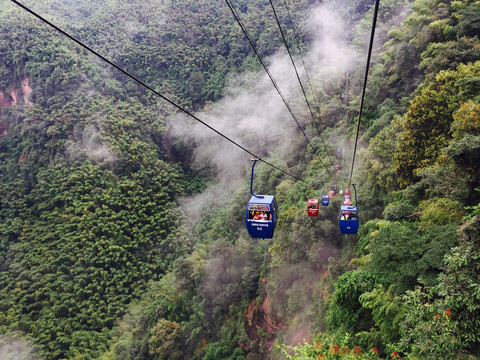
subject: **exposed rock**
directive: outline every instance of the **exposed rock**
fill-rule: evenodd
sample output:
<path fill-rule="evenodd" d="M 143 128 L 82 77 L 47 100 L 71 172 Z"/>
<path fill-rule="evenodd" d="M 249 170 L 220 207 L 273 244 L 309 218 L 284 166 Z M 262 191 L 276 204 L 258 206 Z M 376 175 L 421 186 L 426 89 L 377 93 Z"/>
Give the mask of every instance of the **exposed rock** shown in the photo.
<path fill-rule="evenodd" d="M 9 97 L 2 91 L 0 91 L 0 108 L 2 108 L 11 106 L 11 101 Z"/>
<path fill-rule="evenodd" d="M 32 89 L 29 84 L 30 78 L 27 74 L 22 81 L 21 83 L 22 89 L 24 95 L 23 97 L 24 101 L 27 106 L 32 106 L 33 104 L 33 103 L 28 97 L 28 96 L 32 91 Z"/>
<path fill-rule="evenodd" d="M 253 300 L 249 307 L 244 311 L 245 325 L 245 330 L 249 338 L 252 340 L 263 344 L 263 358 L 268 359 L 277 334 L 284 326 L 278 314 L 270 312 L 270 298 L 267 296 L 264 301 L 260 306 L 257 306 Z"/>
<path fill-rule="evenodd" d="M 11 90 L 9 93 L 10 96 L 12 100 L 11 106 L 16 105 L 17 105 L 17 92 L 15 90 Z"/>
<path fill-rule="evenodd" d="M 26 160 L 26 155 L 23 153 L 22 153 L 18 161 L 18 164 L 21 164 L 25 162 Z"/>
<path fill-rule="evenodd" d="M 0 120 L 0 135 L 8 135 L 8 130 L 6 126 L 2 120 Z"/>
<path fill-rule="evenodd" d="M 0 91 L 0 109 L 13 106 L 18 105 L 18 92 L 15 86 L 9 86 L 6 91 Z M 30 75 L 25 75 L 22 80 L 20 85 L 23 93 L 23 100 L 26 106 L 32 106 L 33 102 L 31 101 L 29 96 L 32 92 L 32 89 L 30 85 Z"/>

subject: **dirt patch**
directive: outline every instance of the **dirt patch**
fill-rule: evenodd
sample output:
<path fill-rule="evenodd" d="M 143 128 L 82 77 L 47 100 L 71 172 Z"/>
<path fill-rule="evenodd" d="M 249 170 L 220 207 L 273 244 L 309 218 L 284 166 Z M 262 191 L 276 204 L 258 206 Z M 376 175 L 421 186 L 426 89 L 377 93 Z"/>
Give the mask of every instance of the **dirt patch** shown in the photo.
<path fill-rule="evenodd" d="M 18 105 L 18 99 L 19 95 L 16 86 L 11 85 L 4 91 L 0 91 L 0 109 Z M 23 100 L 26 106 L 33 106 L 33 102 L 30 99 L 30 95 L 33 91 L 30 85 L 30 75 L 25 75 L 22 80 L 20 85 L 23 93 Z"/>
<path fill-rule="evenodd" d="M 263 345 L 263 353 L 262 355 L 263 359 L 268 359 L 276 337 L 279 331 L 285 327 L 277 313 L 273 313 L 270 308 L 270 298 L 267 296 L 263 302 L 259 305 L 253 301 L 244 312 L 245 324 L 245 330 L 249 338 L 254 341 Z"/>
<path fill-rule="evenodd" d="M 11 102 L 10 97 L 5 94 L 4 92 L 0 91 L 0 108 L 3 108 L 11 106 Z"/>
<path fill-rule="evenodd" d="M 23 96 L 24 101 L 27 106 L 32 106 L 33 104 L 33 102 L 29 100 L 29 95 L 32 91 L 32 89 L 29 84 L 30 78 L 29 76 L 25 76 L 21 83 L 22 90 L 24 95 Z"/>
<path fill-rule="evenodd" d="M 19 158 L 18 163 L 19 164 L 25 163 L 27 158 L 25 154 L 23 152 Z"/>
<path fill-rule="evenodd" d="M 0 135 L 8 135 L 8 130 L 6 126 L 2 120 L 0 120 Z"/>
<path fill-rule="evenodd" d="M 296 346 L 305 342 L 303 341 L 310 343 L 312 342 L 312 338 L 310 334 L 309 333 L 310 329 L 307 327 L 304 327 L 297 329 L 288 342 L 290 346 Z"/>
<path fill-rule="evenodd" d="M 10 97 L 11 97 L 12 101 L 11 105 L 17 105 L 17 92 L 15 90 L 11 90 L 9 93 Z"/>

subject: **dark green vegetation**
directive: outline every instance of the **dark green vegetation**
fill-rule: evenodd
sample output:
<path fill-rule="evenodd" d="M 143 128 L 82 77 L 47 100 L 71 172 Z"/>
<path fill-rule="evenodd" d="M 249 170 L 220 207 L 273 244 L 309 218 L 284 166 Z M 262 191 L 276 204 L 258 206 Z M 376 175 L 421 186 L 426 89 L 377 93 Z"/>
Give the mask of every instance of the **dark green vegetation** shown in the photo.
<path fill-rule="evenodd" d="M 256 168 L 256 192 L 276 194 L 281 214 L 273 240 L 251 240 L 243 226 L 244 210 L 249 194 L 249 171 L 247 163 L 232 163 L 231 168 L 242 169 L 243 184 L 212 204 L 196 207 L 198 220 L 184 216 L 199 195 L 224 174 L 214 163 L 195 163 L 195 151 L 203 139 L 172 135 L 168 124 L 182 125 L 173 108 L 5 0 L 0 13 L 0 355 L 21 347 L 28 358 L 63 359 L 284 359 L 345 358 L 472 359 L 479 358 L 480 159 L 480 9 L 478 1 L 385 0 L 380 3 L 376 48 L 369 80 L 354 178 L 359 190 L 360 228 L 358 236 L 340 236 L 336 219 L 341 200 L 337 197 L 315 220 L 306 216 L 308 184 L 313 183 L 314 198 L 334 183 L 345 189 L 364 69 L 363 55 L 355 56 L 351 69 L 334 76 L 321 67 L 312 73 L 325 139 L 332 147 L 326 150 L 309 117 L 301 116 L 308 135 L 319 150 L 314 155 L 300 134 L 293 140 L 284 138 L 288 150 L 274 139 L 249 137 L 247 132 L 234 136 L 276 165 L 306 179 L 303 184 L 263 164 Z M 228 88 L 240 80 L 250 86 L 262 71 L 224 1 L 83 1 L 46 0 L 25 2 L 174 101 L 194 112 L 241 90 Z M 262 56 L 274 55 L 282 44 L 268 1 L 234 1 Z M 303 0 L 288 4 L 300 38 L 295 38 L 283 4 L 275 3 L 294 54 L 307 53 L 330 26 L 300 26 L 321 2 Z M 338 35 L 361 54 L 366 53 L 373 1 L 354 1 L 331 7 L 353 30 Z M 341 164 L 340 175 L 332 179 L 320 162 Z M 314 341 L 287 351 L 286 345 L 302 343 L 304 338 Z M 300 97 L 292 100 L 296 109 L 304 106 Z M 231 145 L 218 143 L 221 152 Z"/>

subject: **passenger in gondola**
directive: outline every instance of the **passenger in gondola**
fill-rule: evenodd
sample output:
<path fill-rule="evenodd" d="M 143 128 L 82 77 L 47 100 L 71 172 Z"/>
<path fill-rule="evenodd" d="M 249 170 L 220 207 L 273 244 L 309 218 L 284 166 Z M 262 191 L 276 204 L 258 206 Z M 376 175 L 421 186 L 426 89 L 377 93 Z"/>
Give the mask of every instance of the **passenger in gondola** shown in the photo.
<path fill-rule="evenodd" d="M 268 220 L 268 216 L 266 212 L 261 212 L 260 215 L 260 221 L 266 221 Z"/>
<path fill-rule="evenodd" d="M 348 220 L 351 221 L 356 221 L 357 219 L 356 214 L 353 212 L 351 212 L 348 216 Z"/>
<path fill-rule="evenodd" d="M 255 214 L 253 218 L 253 220 L 260 220 L 260 212 L 256 211 L 258 212 L 255 212 Z"/>

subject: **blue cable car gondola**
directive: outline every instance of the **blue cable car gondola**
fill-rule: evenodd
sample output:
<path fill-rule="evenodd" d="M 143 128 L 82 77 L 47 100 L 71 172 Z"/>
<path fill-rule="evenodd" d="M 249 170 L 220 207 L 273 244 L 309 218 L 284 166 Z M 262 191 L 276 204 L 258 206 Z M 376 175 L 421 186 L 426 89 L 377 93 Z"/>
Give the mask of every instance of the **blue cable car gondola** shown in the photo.
<path fill-rule="evenodd" d="M 323 195 L 322 198 L 322 205 L 324 206 L 328 206 L 329 204 L 329 195 Z"/>
<path fill-rule="evenodd" d="M 329 196 L 328 194 L 324 194 L 324 187 L 322 190 L 322 201 L 321 201 L 323 206 L 328 206 L 329 204 Z"/>
<path fill-rule="evenodd" d="M 246 211 L 246 225 L 249 235 L 253 238 L 273 238 L 274 232 L 278 218 L 278 209 L 274 195 L 258 195 L 254 194 L 252 189 L 253 183 L 254 167 L 258 159 L 253 159 L 254 162 L 252 166 L 251 181 L 250 189 L 252 196 L 248 204 Z"/>
<path fill-rule="evenodd" d="M 356 188 L 354 184 L 352 184 L 354 188 L 355 192 L 355 206 L 347 205 L 342 205 L 340 209 L 339 218 L 339 227 L 342 234 L 356 234 L 358 230 L 359 224 L 358 217 L 358 213 L 356 205 L 357 205 L 357 199 Z"/>

